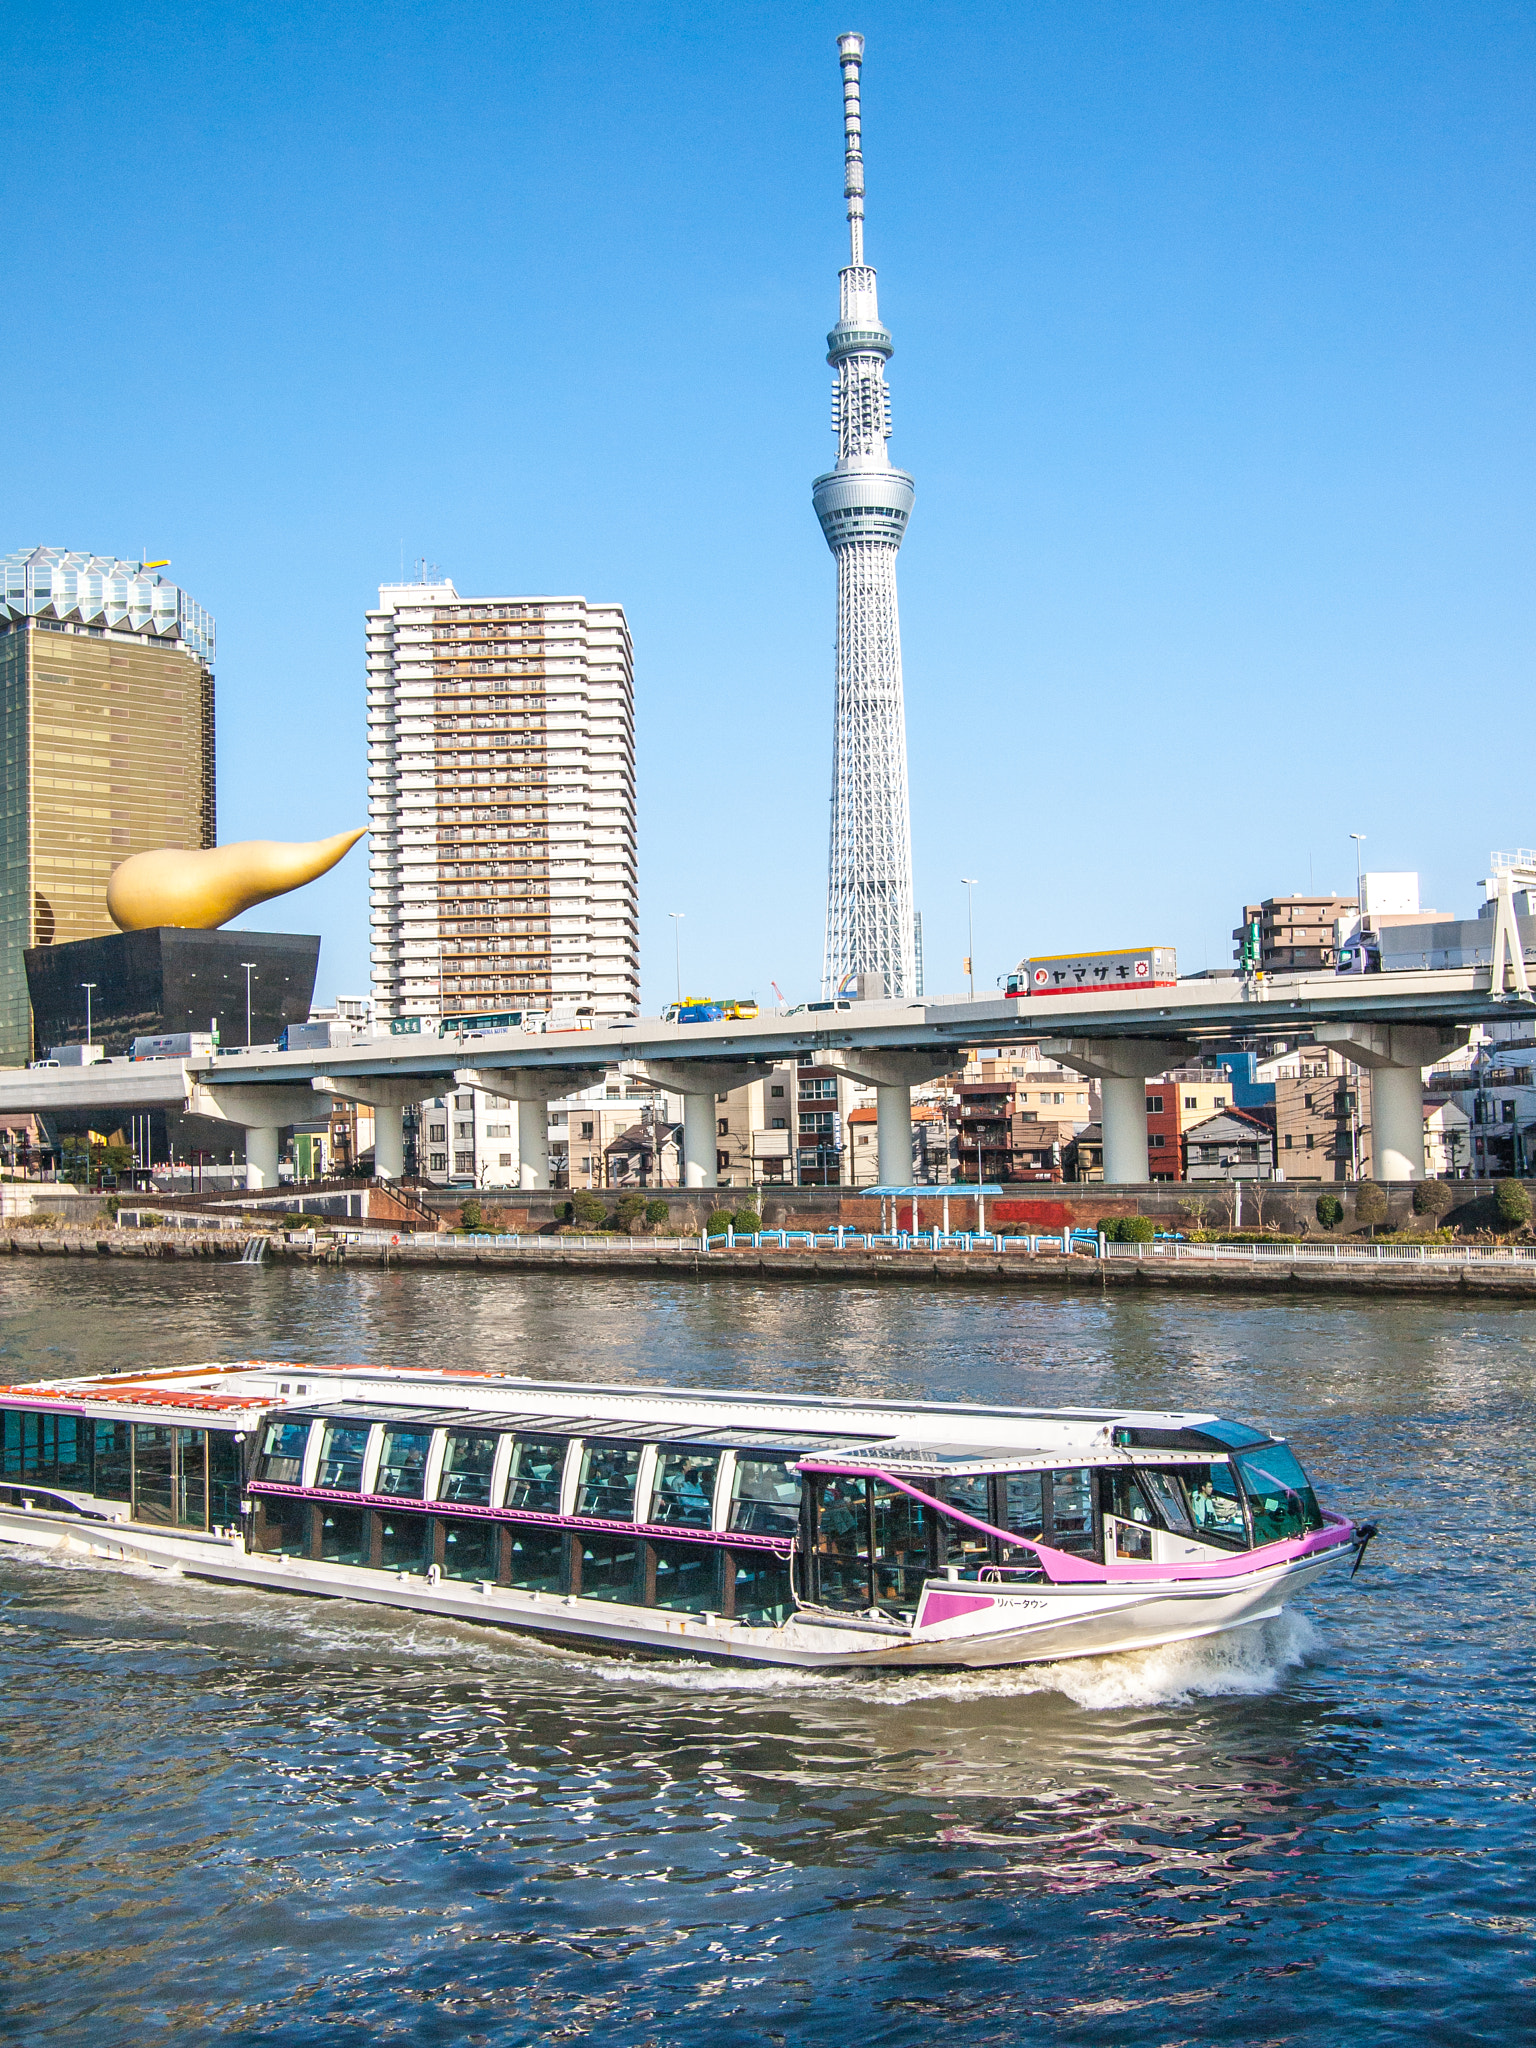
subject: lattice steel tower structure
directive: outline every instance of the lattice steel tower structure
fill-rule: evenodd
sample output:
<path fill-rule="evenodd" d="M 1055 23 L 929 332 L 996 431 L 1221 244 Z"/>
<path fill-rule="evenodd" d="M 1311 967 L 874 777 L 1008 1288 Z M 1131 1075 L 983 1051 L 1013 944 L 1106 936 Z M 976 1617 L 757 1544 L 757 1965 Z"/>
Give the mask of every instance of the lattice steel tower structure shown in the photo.
<path fill-rule="evenodd" d="M 838 38 L 844 95 L 845 179 L 851 260 L 840 272 L 840 318 L 828 337 L 828 360 L 835 372 L 832 424 L 839 441 L 837 465 L 813 484 L 813 505 L 838 568 L 838 614 L 835 727 L 828 894 L 823 976 L 827 994 L 859 972 L 879 972 L 889 995 L 912 995 L 915 987 L 911 854 L 902 676 L 895 565 L 915 494 L 913 478 L 891 465 L 886 446 L 893 424 L 883 368 L 894 350 L 878 313 L 875 270 L 864 263 L 860 80 L 864 37 L 849 33 Z"/>

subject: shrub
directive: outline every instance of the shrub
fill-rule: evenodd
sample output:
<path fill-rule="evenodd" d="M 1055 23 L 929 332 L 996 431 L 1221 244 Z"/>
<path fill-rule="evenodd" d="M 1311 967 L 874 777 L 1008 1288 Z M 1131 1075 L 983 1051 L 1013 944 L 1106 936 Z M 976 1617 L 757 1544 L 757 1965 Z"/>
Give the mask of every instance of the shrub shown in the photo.
<path fill-rule="evenodd" d="M 1342 1219 L 1344 1212 L 1343 1204 L 1337 1196 L 1327 1191 L 1318 1196 L 1315 1206 L 1315 1212 L 1318 1223 L 1325 1229 L 1334 1229 Z"/>
<path fill-rule="evenodd" d="M 669 1206 L 664 1200 L 653 1199 L 645 1204 L 644 1217 L 646 1224 L 653 1227 L 668 1222 L 670 1214 Z"/>
<path fill-rule="evenodd" d="M 1120 1242 L 1121 1225 L 1126 1219 L 1119 1217 L 1100 1217 L 1096 1223 L 1096 1229 L 1108 1242 Z"/>
<path fill-rule="evenodd" d="M 1156 1233 L 1153 1219 L 1139 1215 L 1119 1219 L 1118 1242 L 1144 1243 L 1153 1241 Z"/>
<path fill-rule="evenodd" d="M 710 1213 L 706 1222 L 706 1230 L 711 1236 L 724 1234 L 728 1228 L 734 1226 L 734 1217 L 732 1212 L 720 1209 Z"/>
<path fill-rule="evenodd" d="M 618 1229 L 625 1234 L 632 1234 L 647 1210 L 644 1195 L 631 1192 L 621 1196 L 616 1206 L 616 1221 Z"/>
<path fill-rule="evenodd" d="M 1495 1191 L 1495 1204 L 1500 1225 L 1505 1231 L 1524 1227 L 1531 1220 L 1531 1205 L 1528 1192 L 1521 1182 L 1515 1179 L 1502 1179 L 1497 1184 Z"/>
<path fill-rule="evenodd" d="M 1413 1211 L 1418 1215 L 1434 1218 L 1444 1215 L 1453 1204 L 1455 1198 L 1451 1187 L 1444 1181 L 1437 1179 L 1426 1179 L 1415 1184 L 1412 1200 Z"/>
<path fill-rule="evenodd" d="M 745 1207 L 735 1212 L 734 1227 L 738 1234 L 755 1234 L 762 1230 L 762 1218 L 752 1207 Z"/>
<path fill-rule="evenodd" d="M 604 1223 L 607 1213 L 606 1204 L 594 1191 L 584 1190 L 575 1194 L 569 1208 L 572 1221 L 586 1231 L 597 1230 Z"/>
<path fill-rule="evenodd" d="M 1388 1202 L 1384 1189 L 1372 1180 L 1363 1180 L 1357 1183 L 1355 1202 L 1355 1216 L 1357 1223 L 1373 1230 L 1387 1220 Z"/>
<path fill-rule="evenodd" d="M 483 1220 L 482 1204 L 476 1199 L 470 1198 L 463 1203 L 460 1212 L 460 1227 L 467 1232 L 477 1232 L 482 1228 Z"/>

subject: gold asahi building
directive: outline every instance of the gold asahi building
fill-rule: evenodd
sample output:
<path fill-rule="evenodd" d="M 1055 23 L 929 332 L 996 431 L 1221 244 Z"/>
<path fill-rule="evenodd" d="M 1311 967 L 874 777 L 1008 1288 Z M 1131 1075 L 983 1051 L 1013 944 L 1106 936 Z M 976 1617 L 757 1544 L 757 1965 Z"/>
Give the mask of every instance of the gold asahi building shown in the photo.
<path fill-rule="evenodd" d="M 214 620 L 183 591 L 141 562 L 38 546 L 0 557 L 0 719 L 4 758 L 0 768 L 0 1064 L 21 1064 L 33 1055 L 24 950 L 112 933 L 104 895 L 111 870 L 132 854 L 167 847 L 206 848 L 215 844 Z"/>
<path fill-rule="evenodd" d="M 638 1011 L 639 974 L 632 642 L 622 606 L 571 596 L 463 597 L 444 580 L 384 587 L 367 620 L 370 861 L 373 992 L 380 1019 L 457 1018 L 564 1009 L 612 1018 Z"/>

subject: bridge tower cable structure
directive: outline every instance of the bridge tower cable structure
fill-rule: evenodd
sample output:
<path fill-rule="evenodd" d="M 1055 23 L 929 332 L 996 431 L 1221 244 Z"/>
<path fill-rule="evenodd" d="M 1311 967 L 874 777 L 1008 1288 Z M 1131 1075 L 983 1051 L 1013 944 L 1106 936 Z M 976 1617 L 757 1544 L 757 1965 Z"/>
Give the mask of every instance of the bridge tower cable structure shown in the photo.
<path fill-rule="evenodd" d="M 813 483 L 813 506 L 837 565 L 838 617 L 828 893 L 823 964 L 824 993 L 833 993 L 860 973 L 881 974 L 887 995 L 912 996 L 916 991 L 910 825 L 901 655 L 895 565 L 915 497 L 914 479 L 891 465 L 887 448 L 893 421 L 884 368 L 894 349 L 878 314 L 876 272 L 863 261 L 864 194 L 860 86 L 864 39 L 856 33 L 838 37 L 843 84 L 849 262 L 840 270 L 840 317 L 828 336 L 828 361 L 834 371 L 832 426 L 839 445 L 835 466 Z"/>

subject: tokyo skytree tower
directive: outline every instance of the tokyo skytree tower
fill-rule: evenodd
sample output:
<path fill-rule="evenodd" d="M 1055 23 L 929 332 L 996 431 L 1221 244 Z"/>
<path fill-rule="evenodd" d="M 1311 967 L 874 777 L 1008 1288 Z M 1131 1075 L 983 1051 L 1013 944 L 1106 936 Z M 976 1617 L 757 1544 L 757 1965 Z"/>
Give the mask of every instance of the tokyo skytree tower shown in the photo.
<path fill-rule="evenodd" d="M 890 464 L 886 446 L 893 422 L 883 371 L 893 344 L 878 315 L 875 271 L 864 263 L 860 83 L 864 37 L 847 33 L 838 39 L 843 82 L 850 263 L 840 271 L 840 318 L 828 337 L 828 360 L 834 370 L 832 426 L 839 439 L 836 467 L 813 482 L 813 505 L 837 564 L 838 606 L 835 728 L 828 895 L 823 972 L 824 992 L 832 993 L 857 972 L 880 972 L 888 995 L 915 993 L 911 852 L 901 658 L 895 564 L 914 498 L 914 479 Z"/>

